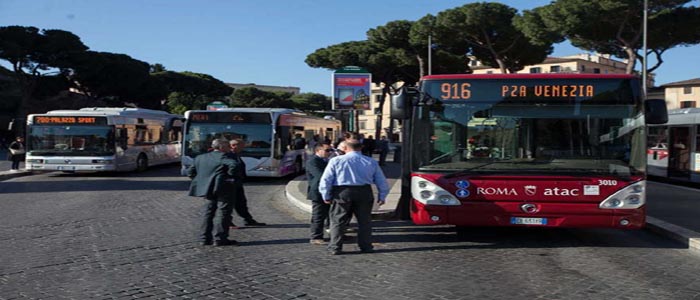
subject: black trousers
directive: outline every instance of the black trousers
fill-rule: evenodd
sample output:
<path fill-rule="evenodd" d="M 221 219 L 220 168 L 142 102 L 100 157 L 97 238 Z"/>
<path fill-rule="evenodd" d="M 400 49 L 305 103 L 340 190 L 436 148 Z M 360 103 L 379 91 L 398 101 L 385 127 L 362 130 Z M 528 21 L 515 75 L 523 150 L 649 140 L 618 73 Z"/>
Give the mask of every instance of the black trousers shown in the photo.
<path fill-rule="evenodd" d="M 231 215 L 233 207 L 233 203 L 224 199 L 213 200 L 205 198 L 205 202 L 202 208 L 202 221 L 200 225 L 200 229 L 199 240 L 205 242 L 227 240 L 229 235 L 229 227 L 231 223 Z"/>
<path fill-rule="evenodd" d="M 324 227 L 329 219 L 329 212 L 331 205 L 323 202 L 312 201 L 312 210 L 311 225 L 310 229 L 311 233 L 311 239 L 323 239 L 324 235 Z"/>
<path fill-rule="evenodd" d="M 241 185 L 234 189 L 235 194 L 234 209 L 239 216 L 244 219 L 246 223 L 249 223 L 255 220 L 250 213 L 247 204 L 247 199 L 245 194 L 244 187 Z"/>
<path fill-rule="evenodd" d="M 360 249 L 365 251 L 373 248 L 371 241 L 371 212 L 374 201 L 371 186 L 367 185 L 361 186 L 333 186 L 332 193 L 333 197 L 330 209 L 330 220 L 331 238 L 328 249 L 332 251 L 338 251 L 342 250 L 344 234 L 347 226 L 354 214 L 358 224 L 357 242 Z"/>

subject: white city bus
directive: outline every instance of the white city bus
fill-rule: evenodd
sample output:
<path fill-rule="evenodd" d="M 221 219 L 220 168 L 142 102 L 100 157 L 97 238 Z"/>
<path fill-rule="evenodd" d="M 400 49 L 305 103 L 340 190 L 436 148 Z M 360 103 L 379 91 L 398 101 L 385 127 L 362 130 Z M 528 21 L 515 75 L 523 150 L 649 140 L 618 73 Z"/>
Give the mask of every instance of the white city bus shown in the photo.
<path fill-rule="evenodd" d="M 247 176 L 266 177 L 279 177 L 303 171 L 305 157 L 312 153 L 311 147 L 316 143 L 326 140 L 334 141 L 340 134 L 341 122 L 328 117 L 322 118 L 307 115 L 292 109 L 276 108 L 220 108 L 215 110 L 194 110 L 185 112 L 185 133 L 182 145 L 182 174 L 184 175 L 196 156 L 209 151 L 211 141 L 215 138 L 225 138 L 229 140 L 239 138 L 245 141 L 246 146 L 241 156 L 246 165 Z M 299 143 L 300 139 L 296 138 L 297 144 L 294 139 L 300 135 L 304 139 L 304 143 Z"/>
<path fill-rule="evenodd" d="M 94 171 L 129 171 L 134 170 L 143 171 L 150 166 L 178 162 L 180 158 L 180 142 L 182 134 L 183 117 L 162 111 L 136 108 L 106 108 L 98 107 L 75 110 L 58 110 L 40 114 L 29 115 L 27 119 L 27 144 L 26 169 L 34 171 L 60 171 L 71 172 Z"/>
<path fill-rule="evenodd" d="M 648 129 L 647 144 L 648 174 L 655 176 L 665 177 L 676 180 L 695 182 L 700 182 L 700 108 L 686 108 L 682 109 L 669 110 L 668 115 L 669 120 L 666 124 L 658 125 L 650 125 Z"/>

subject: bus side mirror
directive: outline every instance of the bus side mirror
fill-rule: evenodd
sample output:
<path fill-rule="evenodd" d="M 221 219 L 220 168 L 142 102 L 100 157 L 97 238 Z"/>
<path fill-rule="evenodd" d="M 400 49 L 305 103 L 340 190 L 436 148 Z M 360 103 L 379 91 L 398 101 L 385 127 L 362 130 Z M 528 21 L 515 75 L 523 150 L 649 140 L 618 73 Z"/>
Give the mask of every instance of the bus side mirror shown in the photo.
<path fill-rule="evenodd" d="M 414 98 L 418 95 L 418 91 L 414 88 L 402 87 L 396 95 L 393 95 L 391 99 L 390 116 L 393 119 L 398 119 L 402 120 L 409 119 L 411 115 L 412 110 L 412 106 Z"/>
<path fill-rule="evenodd" d="M 668 114 L 666 104 L 664 99 L 648 99 L 644 101 L 645 111 L 645 120 L 646 124 L 664 124 L 668 122 Z"/>

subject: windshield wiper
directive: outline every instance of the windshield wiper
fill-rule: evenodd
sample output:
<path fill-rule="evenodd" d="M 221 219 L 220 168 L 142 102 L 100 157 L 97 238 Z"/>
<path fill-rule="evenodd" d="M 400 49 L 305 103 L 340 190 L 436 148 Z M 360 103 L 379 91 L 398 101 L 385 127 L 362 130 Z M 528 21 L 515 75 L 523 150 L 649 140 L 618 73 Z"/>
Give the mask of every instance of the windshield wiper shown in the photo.
<path fill-rule="evenodd" d="M 449 175 L 444 176 L 444 178 L 450 178 L 459 176 L 468 175 L 469 172 L 473 170 L 481 168 L 485 166 L 491 165 L 497 162 L 490 162 L 477 166 L 476 166 L 462 170 L 448 174 Z"/>

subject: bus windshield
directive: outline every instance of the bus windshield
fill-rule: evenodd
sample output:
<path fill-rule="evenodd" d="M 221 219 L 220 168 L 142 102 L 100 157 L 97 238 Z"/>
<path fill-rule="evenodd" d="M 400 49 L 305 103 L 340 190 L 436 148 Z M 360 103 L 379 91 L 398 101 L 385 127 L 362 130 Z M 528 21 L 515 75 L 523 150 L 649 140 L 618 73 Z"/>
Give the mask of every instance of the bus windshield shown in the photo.
<path fill-rule="evenodd" d="M 532 95 L 536 84 L 543 84 L 542 80 L 532 82 L 479 82 L 479 92 L 470 83 L 471 92 L 462 92 L 458 97 L 469 96 L 469 99 L 449 99 L 453 92 L 452 87 L 460 88 L 463 82 L 427 81 L 423 89 L 436 100 L 436 105 L 416 107 L 413 131 L 413 168 L 417 171 L 437 171 L 457 174 L 474 173 L 525 174 L 592 174 L 620 176 L 637 175 L 644 172 L 645 146 L 643 120 L 640 106 L 628 81 L 622 80 L 600 84 L 589 82 L 581 84 L 595 90 L 594 95 L 572 95 L 549 97 Z M 494 96 L 482 91 L 490 84 L 498 91 Z M 518 88 L 518 94 L 505 93 L 503 86 Z M 548 86 L 564 86 L 568 83 L 546 80 Z"/>
<path fill-rule="evenodd" d="M 270 124 L 253 124 L 239 123 L 235 124 L 217 123 L 189 123 L 185 140 L 185 154 L 191 157 L 195 157 L 200 154 L 205 153 L 209 151 L 212 140 L 216 138 L 224 138 L 228 140 L 239 138 L 246 142 L 246 146 L 240 156 L 255 157 L 270 157 L 272 152 L 271 138 L 272 134 L 272 129 Z"/>
<path fill-rule="evenodd" d="M 115 154 L 114 137 L 114 132 L 113 127 L 109 126 L 59 125 L 49 126 L 38 125 L 30 127 L 28 145 L 28 150 L 31 155 L 52 156 L 107 156 Z"/>

